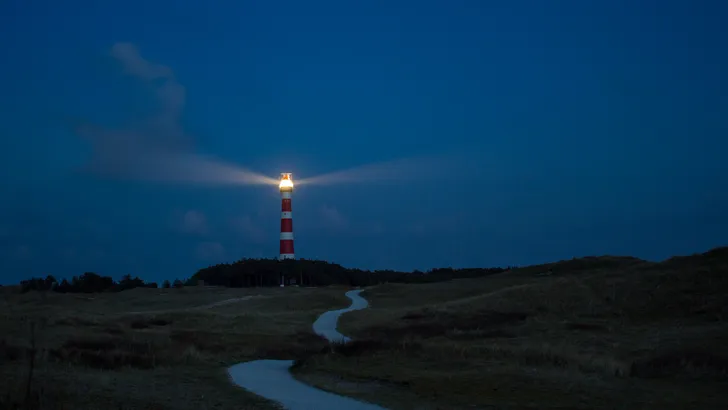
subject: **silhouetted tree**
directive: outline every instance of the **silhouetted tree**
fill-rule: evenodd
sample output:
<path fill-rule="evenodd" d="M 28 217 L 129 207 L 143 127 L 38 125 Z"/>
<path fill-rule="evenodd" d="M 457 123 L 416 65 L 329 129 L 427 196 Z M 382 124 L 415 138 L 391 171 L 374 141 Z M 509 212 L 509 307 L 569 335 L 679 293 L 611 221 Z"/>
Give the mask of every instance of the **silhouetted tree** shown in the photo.
<path fill-rule="evenodd" d="M 162 284 L 163 288 L 192 286 L 203 281 L 206 285 L 232 287 L 280 286 L 281 281 L 287 285 L 294 282 L 303 286 L 327 286 L 337 284 L 351 286 L 367 286 L 390 282 L 399 283 L 421 283 L 446 281 L 456 278 L 465 278 L 480 277 L 502 272 L 504 268 L 467 268 L 463 269 L 439 268 L 423 272 L 416 270 L 412 272 L 405 272 L 390 270 L 377 270 L 373 271 L 347 268 L 337 264 L 324 261 L 300 259 L 280 261 L 276 258 L 262 259 L 246 259 L 230 263 L 214 265 L 201 269 L 190 278 L 184 281 L 176 279 L 171 283 L 167 279 Z M 126 274 L 116 283 L 111 277 L 99 275 L 93 272 L 87 272 L 82 275 L 72 277 L 70 281 L 65 279 L 59 282 L 51 274 L 44 278 L 32 278 L 21 282 L 21 292 L 27 292 L 33 290 L 54 290 L 61 293 L 76 292 L 86 293 L 112 291 L 123 291 L 139 287 L 156 288 L 156 283 L 145 283 L 142 279 Z"/>
<path fill-rule="evenodd" d="M 58 283 L 54 289 L 54 290 L 61 293 L 65 293 L 70 292 L 72 291 L 72 287 L 70 283 L 65 279 L 63 279 L 59 284 Z"/>
<path fill-rule="evenodd" d="M 73 277 L 72 280 L 71 285 L 74 292 L 89 293 L 101 292 L 111 290 L 115 284 L 112 278 L 107 276 L 101 276 L 93 272 L 87 272 L 79 277 Z"/>
<path fill-rule="evenodd" d="M 323 261 L 301 259 L 280 261 L 274 258 L 269 259 L 243 259 L 231 264 L 219 264 L 201 269 L 188 281 L 195 284 L 197 280 L 202 280 L 207 284 L 215 286 L 240 287 L 261 286 L 278 286 L 282 277 L 286 284 L 291 282 L 291 278 L 303 286 L 326 286 L 334 284 L 340 284 L 354 286 L 365 286 L 388 282 L 415 283 L 436 282 L 459 278 L 484 276 L 505 271 L 501 268 L 453 269 L 452 268 L 436 269 L 424 273 L 419 271 L 409 272 L 402 272 L 390 270 L 381 270 L 373 271 L 345 268 L 340 265 Z"/>
<path fill-rule="evenodd" d="M 56 278 L 52 275 L 47 275 L 46 279 L 45 280 L 45 286 L 44 286 L 46 290 L 49 290 L 53 288 L 57 282 Z"/>
<path fill-rule="evenodd" d="M 132 289 L 139 287 L 145 287 L 145 284 L 143 280 L 137 277 L 132 278 L 131 275 L 127 274 L 122 277 L 122 278 L 115 287 L 115 290 L 122 291 Z"/>

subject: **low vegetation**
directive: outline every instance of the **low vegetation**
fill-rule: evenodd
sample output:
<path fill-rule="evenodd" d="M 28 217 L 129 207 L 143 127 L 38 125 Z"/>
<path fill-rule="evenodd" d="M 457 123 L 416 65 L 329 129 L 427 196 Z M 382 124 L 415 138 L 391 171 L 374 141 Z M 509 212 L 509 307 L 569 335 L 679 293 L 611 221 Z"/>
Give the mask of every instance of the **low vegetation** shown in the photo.
<path fill-rule="evenodd" d="M 140 288 L 118 293 L 98 293 L 82 295 L 47 292 L 3 292 L 0 322 L 0 408 L 5 409 L 261 409 L 276 408 L 272 404 L 232 385 L 228 380 L 225 368 L 233 363 L 263 358 L 292 359 L 325 349 L 326 342 L 311 332 L 311 324 L 319 314 L 326 310 L 345 306 L 348 301 L 340 289 L 229 289 L 210 287 L 187 287 L 180 289 L 154 289 Z"/>
<path fill-rule="evenodd" d="M 296 361 L 295 376 L 321 388 L 370 400 L 394 409 L 461 408 L 597 408 L 728 409 L 728 328 L 724 324 L 728 311 L 728 247 L 701 254 L 652 263 L 630 258 L 585 258 L 513 270 L 481 279 L 466 279 L 434 284 L 411 285 L 391 284 L 378 286 L 362 293 L 370 300 L 371 309 L 345 314 L 340 321 L 341 332 L 356 337 L 356 341 Z"/>
<path fill-rule="evenodd" d="M 301 380 L 327 390 L 379 403 L 390 409 L 555 408 L 590 409 L 644 409 L 728 409 L 728 328 L 724 324 L 728 311 L 728 247 L 656 263 L 625 257 L 588 257 L 523 268 L 454 270 L 448 269 L 412 273 L 358 271 L 323 262 L 247 260 L 203 269 L 190 279 L 153 287 L 128 276 L 118 282 L 87 274 L 68 282 L 74 289 L 62 293 L 46 278 L 0 289 L 3 310 L 0 314 L 0 408 L 21 409 L 267 409 L 274 405 L 230 384 L 224 369 L 234 363 L 262 358 L 295 359 L 294 375 Z M 372 308 L 343 315 L 339 330 L 355 338 L 352 343 L 331 345 L 312 333 L 311 324 L 321 312 L 349 305 L 343 293 L 350 285 L 370 285 L 364 293 Z M 282 274 L 286 281 L 316 287 L 276 287 Z M 210 286 L 183 286 L 202 282 Z"/>

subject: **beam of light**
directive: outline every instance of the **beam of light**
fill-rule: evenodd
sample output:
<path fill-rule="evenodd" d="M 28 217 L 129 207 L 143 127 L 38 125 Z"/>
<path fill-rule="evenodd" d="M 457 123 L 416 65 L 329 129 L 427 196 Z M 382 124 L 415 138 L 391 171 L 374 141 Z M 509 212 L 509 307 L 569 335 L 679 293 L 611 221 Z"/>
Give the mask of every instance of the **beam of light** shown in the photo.
<path fill-rule="evenodd" d="M 377 163 L 369 164 L 298 180 L 298 185 L 323 185 L 356 184 L 399 183 L 425 182 L 437 179 L 450 179 L 459 177 L 458 170 L 460 164 L 455 158 L 437 157 L 431 157 L 406 158 Z"/>
<path fill-rule="evenodd" d="M 141 167 L 137 168 L 141 176 L 145 176 L 150 180 L 162 182 L 174 182 L 209 185 L 270 185 L 278 183 L 276 179 L 221 161 L 213 157 L 196 154 L 165 154 L 157 156 L 148 157 L 148 161 Z"/>
<path fill-rule="evenodd" d="M 116 43 L 110 51 L 110 55 L 119 62 L 127 74 L 142 81 L 154 90 L 159 107 L 158 113 L 140 124 L 128 125 L 122 129 L 111 129 L 92 126 L 86 123 L 76 128 L 76 133 L 91 142 L 92 154 L 86 170 L 105 177 L 179 183 L 215 185 L 277 185 L 281 188 L 283 183 L 293 185 L 293 181 L 284 182 L 214 158 L 196 153 L 191 146 L 191 141 L 182 129 L 180 118 L 187 99 L 185 88 L 179 81 L 170 67 L 144 59 L 132 43 Z M 361 166 L 296 181 L 297 184 L 327 185 L 361 183 L 411 183 L 439 179 L 458 180 L 463 173 L 461 163 L 447 158 L 409 158 Z M 461 170 L 455 171 L 455 162 Z"/>
<path fill-rule="evenodd" d="M 164 143 L 154 143 L 155 140 L 131 131 L 113 131 L 87 125 L 76 128 L 77 134 L 88 140 L 92 147 L 92 157 L 85 170 L 107 178 L 126 179 L 173 183 L 207 185 L 270 185 L 279 183 L 276 179 L 220 160 L 216 158 L 195 153 L 185 148 Z"/>

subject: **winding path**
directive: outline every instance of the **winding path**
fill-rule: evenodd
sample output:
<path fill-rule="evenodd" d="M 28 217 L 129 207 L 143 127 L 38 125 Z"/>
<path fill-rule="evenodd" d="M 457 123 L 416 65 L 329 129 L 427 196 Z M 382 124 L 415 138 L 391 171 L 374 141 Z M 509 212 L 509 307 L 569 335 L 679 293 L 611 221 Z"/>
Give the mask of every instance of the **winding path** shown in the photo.
<path fill-rule="evenodd" d="M 279 403 L 289 410 L 385 410 L 384 408 L 318 389 L 295 379 L 288 370 L 293 364 L 293 360 L 257 360 L 237 364 L 228 368 L 228 373 L 235 384 L 261 396 Z M 359 295 L 361 290 L 347 291 L 346 296 L 353 301 L 348 308 L 325 312 L 314 322 L 313 327 L 314 332 L 332 342 L 345 342 L 351 339 L 338 332 L 336 328 L 339 316 L 344 313 L 368 307 L 368 302 Z"/>

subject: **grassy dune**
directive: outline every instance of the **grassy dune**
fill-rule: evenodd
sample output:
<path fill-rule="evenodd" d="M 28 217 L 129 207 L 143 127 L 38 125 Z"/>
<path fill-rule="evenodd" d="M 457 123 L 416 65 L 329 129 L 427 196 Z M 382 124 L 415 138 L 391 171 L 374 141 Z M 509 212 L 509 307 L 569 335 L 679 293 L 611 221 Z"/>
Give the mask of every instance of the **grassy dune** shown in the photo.
<path fill-rule="evenodd" d="M 87 294 L 64 294 L 36 292 L 17 294 L 15 289 L 1 288 L 0 339 L 0 408 L 13 408 L 20 403 L 34 409 L 259 409 L 275 408 L 271 404 L 230 384 L 224 367 L 237 362 L 261 358 L 292 359 L 321 349 L 326 343 L 311 332 L 311 324 L 322 311 L 346 306 L 348 302 L 341 289 L 226 289 L 222 288 L 136 289 L 119 293 Z M 28 395 L 26 388 L 31 359 L 34 363 L 31 390 Z"/>
<path fill-rule="evenodd" d="M 237 362 L 262 358 L 296 359 L 295 376 L 321 388 L 379 403 L 392 409 L 444 409 L 501 408 L 644 409 L 728 409 L 728 339 L 728 247 L 703 254 L 652 263 L 632 258 L 603 257 L 578 259 L 518 269 L 484 278 L 416 285 L 386 284 L 364 291 L 372 309 L 344 314 L 339 329 L 356 340 L 349 344 L 330 347 L 311 332 L 311 324 L 321 312 L 349 305 L 343 288 L 310 289 L 294 288 L 230 289 L 220 288 L 136 289 L 119 293 L 79 295 L 35 292 L 20 295 L 14 288 L 0 288 L 0 408 L 13 408 L 23 402 L 31 409 L 269 409 L 274 405 L 230 384 L 224 367 Z M 26 390 L 30 367 L 34 368 L 30 392 Z"/>
<path fill-rule="evenodd" d="M 586 258 L 514 270 L 486 278 L 417 285 L 386 284 L 363 292 L 371 303 L 371 309 L 343 315 L 340 324 L 342 333 L 356 337 L 357 342 L 299 360 L 295 370 L 298 378 L 328 390 L 356 396 L 396 409 L 451 409 L 495 406 L 499 408 L 595 408 L 728 409 L 728 339 L 728 298 L 728 247 L 699 255 L 671 259 L 661 263 L 651 263 L 632 258 Z"/>

